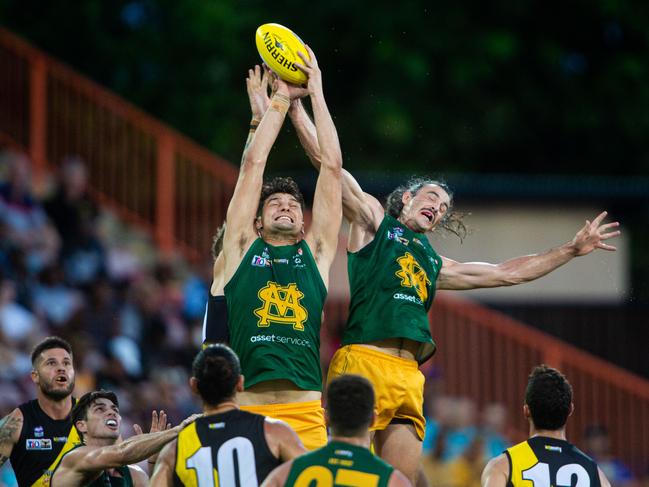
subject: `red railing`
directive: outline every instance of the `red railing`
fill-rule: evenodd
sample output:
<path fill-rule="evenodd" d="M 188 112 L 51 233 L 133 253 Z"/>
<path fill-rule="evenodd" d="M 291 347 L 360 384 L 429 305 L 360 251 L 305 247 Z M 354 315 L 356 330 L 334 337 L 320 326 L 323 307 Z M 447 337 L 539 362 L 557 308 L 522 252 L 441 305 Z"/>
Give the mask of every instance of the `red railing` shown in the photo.
<path fill-rule="evenodd" d="M 44 54 L 0 27 L 0 144 L 23 150 L 32 158 L 37 179 L 68 155 L 79 155 L 88 165 L 93 195 L 103 204 L 118 212 L 121 217 L 150 231 L 163 251 L 180 250 L 189 258 L 195 259 L 206 256 L 212 233 L 225 217 L 224 208 L 236 180 L 236 168 L 98 85 Z"/>
<path fill-rule="evenodd" d="M 649 383 L 641 378 L 502 314 L 464 300 L 443 294 L 436 301 L 431 314 L 432 331 L 439 348 L 434 360 L 445 378 L 449 394 L 474 398 L 481 404 L 500 402 L 506 405 L 517 430 L 526 434 L 528 426 L 522 415 L 522 406 L 527 377 L 533 366 L 543 363 L 556 367 L 564 373 L 573 386 L 575 411 L 568 422 L 568 438 L 578 444 L 582 443 L 584 431 L 590 425 L 605 425 L 610 432 L 612 451 L 626 461 L 637 472 L 644 472 L 649 465 Z"/>
<path fill-rule="evenodd" d="M 40 52 L 0 27 L 0 147 L 12 147 L 30 153 L 38 177 L 57 165 L 65 155 L 79 155 L 88 162 L 93 193 L 99 201 L 115 210 L 125 219 L 149 230 L 163 250 L 181 249 L 192 260 L 206 256 L 213 230 L 224 218 L 224 210 L 235 183 L 236 168 L 94 83 Z M 568 436 L 579 444 L 585 426 L 601 423 L 610 429 L 613 451 L 640 473 L 649 466 L 649 383 L 590 355 L 502 315 L 466 301 L 461 301 L 442 293 L 436 300 L 431 314 L 432 330 L 439 349 L 432 362 L 442 371 L 448 393 L 474 398 L 481 405 L 493 401 L 505 403 L 521 437 L 525 435 L 526 427 L 521 412 L 524 389 L 531 367 L 543 362 L 559 367 L 574 385 L 576 411 L 569 423 Z M 347 316 L 347 303 L 329 300 L 326 309 L 325 339 L 336 336 Z"/>

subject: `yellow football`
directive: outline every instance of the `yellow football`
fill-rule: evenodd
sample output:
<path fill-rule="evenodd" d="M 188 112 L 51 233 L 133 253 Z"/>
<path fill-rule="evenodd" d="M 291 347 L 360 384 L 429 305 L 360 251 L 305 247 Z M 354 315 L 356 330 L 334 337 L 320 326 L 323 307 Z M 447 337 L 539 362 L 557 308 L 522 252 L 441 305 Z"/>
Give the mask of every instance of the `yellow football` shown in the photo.
<path fill-rule="evenodd" d="M 279 24 L 273 23 L 268 23 L 260 26 L 256 32 L 256 46 L 261 57 L 265 64 L 282 79 L 290 83 L 301 85 L 307 82 L 307 76 L 299 69 L 294 64 L 295 62 L 302 63 L 302 59 L 298 56 L 298 52 L 302 52 L 309 60 L 310 58 L 302 40 L 291 30 Z"/>

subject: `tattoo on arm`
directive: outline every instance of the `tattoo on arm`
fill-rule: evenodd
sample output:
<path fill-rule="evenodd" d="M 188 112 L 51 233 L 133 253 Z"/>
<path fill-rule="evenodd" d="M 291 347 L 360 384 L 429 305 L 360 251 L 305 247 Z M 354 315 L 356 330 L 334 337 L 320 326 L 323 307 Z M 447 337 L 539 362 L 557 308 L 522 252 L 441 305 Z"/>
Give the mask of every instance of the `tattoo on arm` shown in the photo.
<path fill-rule="evenodd" d="M 22 427 L 22 418 L 19 418 L 12 414 L 11 414 L 0 420 L 0 445 L 3 449 L 3 454 L 0 454 L 0 467 L 4 464 L 9 457 L 4 454 L 12 450 L 14 441 L 13 439 L 17 431 L 19 431 Z M 4 447 L 11 446 L 8 450 Z"/>

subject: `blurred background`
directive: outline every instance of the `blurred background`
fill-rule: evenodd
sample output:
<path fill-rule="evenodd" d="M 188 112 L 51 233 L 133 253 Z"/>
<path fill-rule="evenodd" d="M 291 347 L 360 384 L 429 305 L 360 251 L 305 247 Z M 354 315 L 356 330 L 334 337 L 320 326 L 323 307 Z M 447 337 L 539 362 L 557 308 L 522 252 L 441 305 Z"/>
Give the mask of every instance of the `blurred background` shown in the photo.
<path fill-rule="evenodd" d="M 431 239 L 439 253 L 457 260 L 498 262 L 521 254 L 540 252 L 570 240 L 583 223 L 603 210 L 623 225 L 615 253 L 598 252 L 576 260 L 537 282 L 517 287 L 465 293 L 440 293 L 430 317 L 439 352 L 423 369 L 428 377 L 425 406 L 430 421 L 426 441 L 426 467 L 433 485 L 476 485 L 484 461 L 527 433 L 520 409 L 527 374 L 536 363 L 547 362 L 563 370 L 574 385 L 576 409 L 568 436 L 600 462 L 615 485 L 640 485 L 649 475 L 649 364 L 645 350 L 649 335 L 649 50 L 649 3 L 637 1 L 551 2 L 347 2 L 333 0 L 320 3 L 216 0 L 66 1 L 0 0 L 0 358 L 0 414 L 34 395 L 28 376 L 30 347 L 45 335 L 56 334 L 69 338 L 75 350 L 78 393 L 98 386 L 117 389 L 127 422 L 144 421 L 153 407 L 169 410 L 176 421 L 197 407 L 185 385 L 189 364 L 200 343 L 200 328 L 211 274 L 210 239 L 225 215 L 250 117 L 244 82 L 248 68 L 261 61 L 254 45 L 254 32 L 261 23 L 276 22 L 289 26 L 314 49 L 323 72 L 325 93 L 341 139 L 345 164 L 366 191 L 381 198 L 415 174 L 444 178 L 455 192 L 455 205 L 471 232 L 462 242 L 451 234 L 435 233 Z M 343 230 L 323 326 L 322 361 L 325 369 L 345 323 L 348 294 Z M 269 158 L 268 174 L 292 174 L 310 199 L 316 178 L 288 122 Z M 12 485 L 10 470 L 3 468 L 3 483 Z"/>

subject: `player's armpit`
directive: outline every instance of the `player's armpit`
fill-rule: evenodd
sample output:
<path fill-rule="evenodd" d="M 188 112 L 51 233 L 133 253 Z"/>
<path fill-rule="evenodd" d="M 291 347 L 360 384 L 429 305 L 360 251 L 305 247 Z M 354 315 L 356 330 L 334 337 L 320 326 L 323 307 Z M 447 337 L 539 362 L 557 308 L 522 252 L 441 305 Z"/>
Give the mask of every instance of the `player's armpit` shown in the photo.
<path fill-rule="evenodd" d="M 345 219 L 349 222 L 357 225 L 369 232 L 373 234 L 378 228 L 384 216 L 385 212 L 380 202 L 372 195 L 365 193 L 355 178 L 347 170 L 343 169 L 342 192 L 343 212 Z"/>

